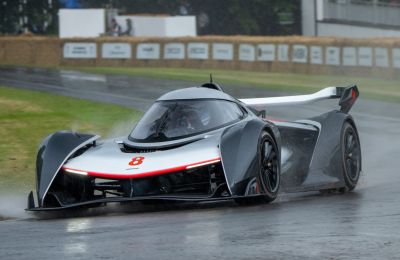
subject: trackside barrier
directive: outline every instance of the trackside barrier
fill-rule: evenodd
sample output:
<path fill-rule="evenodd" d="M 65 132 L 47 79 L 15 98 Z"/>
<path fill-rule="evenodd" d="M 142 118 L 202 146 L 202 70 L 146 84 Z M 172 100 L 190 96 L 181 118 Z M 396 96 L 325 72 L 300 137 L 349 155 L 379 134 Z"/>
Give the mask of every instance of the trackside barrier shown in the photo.
<path fill-rule="evenodd" d="M 39 66 L 84 66 L 163 67 L 178 67 L 232 69 L 277 72 L 288 72 L 349 75 L 369 75 L 394 78 L 398 76 L 400 68 L 400 40 L 394 39 L 370 39 L 366 40 L 354 39 L 321 38 L 305 37 L 253 37 L 233 36 L 229 37 L 215 36 L 209 37 L 175 38 L 118 38 L 66 39 L 39 37 L 0 37 L 0 64 Z"/>

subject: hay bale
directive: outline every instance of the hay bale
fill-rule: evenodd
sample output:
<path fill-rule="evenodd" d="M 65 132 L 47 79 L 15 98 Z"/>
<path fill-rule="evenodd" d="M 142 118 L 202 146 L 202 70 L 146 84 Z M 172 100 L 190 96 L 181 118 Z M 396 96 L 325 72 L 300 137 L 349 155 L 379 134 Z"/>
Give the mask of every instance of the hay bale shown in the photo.
<path fill-rule="evenodd" d="M 37 66 L 107 66 L 130 67 L 174 67 L 218 69 L 232 69 L 271 72 L 287 72 L 344 75 L 367 75 L 389 77 L 397 77 L 398 68 L 392 68 L 392 48 L 400 48 L 400 39 L 393 38 L 351 39 L 345 38 L 319 37 L 287 36 L 270 37 L 263 36 L 208 36 L 169 38 L 145 37 L 108 37 L 61 39 L 54 37 L 22 36 L 16 37 L 0 37 L 0 64 L 7 64 Z M 343 47 L 352 46 L 356 47 L 363 46 L 373 48 L 372 57 L 373 63 L 371 67 L 326 65 L 326 50 L 327 46 L 336 46 L 342 51 Z M 288 45 L 288 61 L 282 62 L 276 58 L 272 61 L 245 61 L 239 60 L 239 44 L 249 44 L 257 47 L 258 44 L 274 44 L 276 49 L 280 43 Z M 81 42 L 96 43 L 98 56 L 94 59 L 67 59 L 63 57 L 63 47 L 66 42 Z M 130 43 L 132 50 L 132 59 L 105 59 L 101 57 L 102 43 Z M 137 60 L 137 46 L 141 43 L 160 43 L 160 59 L 154 60 Z M 214 60 L 212 56 L 213 43 L 228 43 L 233 45 L 233 60 Z M 189 59 L 187 53 L 187 43 L 203 42 L 208 44 L 208 59 Z M 186 49 L 185 58 L 181 60 L 177 59 L 164 59 L 164 46 L 168 43 L 183 43 Z M 307 63 L 296 63 L 292 61 L 292 49 L 295 44 L 305 45 L 308 49 Z M 374 47 L 383 47 L 388 49 L 389 68 L 376 67 Z M 311 46 L 321 46 L 323 64 L 311 64 Z M 340 53 L 340 64 L 343 64 L 342 52 Z"/>

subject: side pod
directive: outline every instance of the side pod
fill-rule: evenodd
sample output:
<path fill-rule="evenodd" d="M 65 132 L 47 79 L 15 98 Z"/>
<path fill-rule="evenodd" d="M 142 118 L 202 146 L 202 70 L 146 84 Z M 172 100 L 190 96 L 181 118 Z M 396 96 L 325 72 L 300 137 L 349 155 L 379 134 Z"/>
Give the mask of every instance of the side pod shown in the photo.
<path fill-rule="evenodd" d="M 37 189 L 38 206 L 43 208 L 43 203 L 46 195 L 56 176 L 65 161 L 77 151 L 85 146 L 95 142 L 100 136 L 88 134 L 80 134 L 69 131 L 60 131 L 46 137 L 40 146 L 38 151 L 36 163 Z M 28 208 L 34 206 L 33 199 L 33 194 L 28 195 Z"/>

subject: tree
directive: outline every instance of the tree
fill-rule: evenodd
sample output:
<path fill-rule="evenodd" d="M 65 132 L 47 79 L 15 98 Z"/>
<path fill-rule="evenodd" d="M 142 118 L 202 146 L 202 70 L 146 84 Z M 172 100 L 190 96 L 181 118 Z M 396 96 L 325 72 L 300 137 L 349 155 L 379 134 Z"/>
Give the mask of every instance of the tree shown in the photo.
<path fill-rule="evenodd" d="M 0 0 L 0 33 L 10 34 L 16 32 L 18 24 L 18 5 L 19 5 L 18 1 L 14 1 L 8 0 L 2 1 Z"/>
<path fill-rule="evenodd" d="M 57 32 L 58 16 L 57 16 L 60 5 L 58 1 L 54 0 L 0 0 L 1 5 L 0 10 L 0 32 L 8 34 L 18 33 L 22 32 L 25 27 L 30 31 L 36 33 L 53 33 Z"/>
<path fill-rule="evenodd" d="M 67 2 L 83 8 L 115 8 L 126 14 L 159 14 L 178 15 L 182 14 L 195 15 L 197 18 L 198 30 L 198 34 L 231 35 L 239 34 L 246 35 L 276 35 L 301 34 L 300 0 L 78 0 L 32 0 L 0 0 L 4 4 L 0 6 L 0 32 L 5 33 L 12 33 L 17 31 L 19 27 L 21 19 L 27 19 L 30 29 L 36 32 L 56 33 L 58 25 L 58 19 L 57 15 L 59 7 L 66 6 Z M 19 11 L 19 6 L 22 2 L 27 4 L 22 4 L 22 11 Z"/>
<path fill-rule="evenodd" d="M 196 15 L 198 20 L 198 34 L 205 34 L 230 35 L 240 34 L 247 35 L 268 35 L 301 34 L 301 16 L 300 1 L 296 0 L 133 0 L 82 0 L 82 4 L 87 7 L 111 7 L 119 9 L 128 14 L 138 14 L 142 13 L 151 14 L 159 14 L 180 15 L 183 6 L 189 15 Z M 285 23 L 281 20 L 285 18 Z"/>

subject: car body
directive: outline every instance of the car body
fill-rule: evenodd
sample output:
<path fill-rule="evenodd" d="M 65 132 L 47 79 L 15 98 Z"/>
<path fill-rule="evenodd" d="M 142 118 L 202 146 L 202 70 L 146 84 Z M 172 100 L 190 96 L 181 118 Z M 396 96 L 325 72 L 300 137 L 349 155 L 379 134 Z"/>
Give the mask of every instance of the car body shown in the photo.
<path fill-rule="evenodd" d="M 221 87 L 213 83 L 207 83 L 200 86 L 176 90 L 163 95 L 153 104 L 127 137 L 115 138 L 101 141 L 97 135 L 62 131 L 49 135 L 40 146 L 37 156 L 37 185 L 36 202 L 32 191 L 28 197 L 28 210 L 35 211 L 97 206 L 112 202 L 160 200 L 177 201 L 193 201 L 234 200 L 240 203 L 249 203 L 257 201 L 272 202 L 280 191 L 339 190 L 352 190 L 357 183 L 361 168 L 361 153 L 358 135 L 354 120 L 348 113 L 359 94 L 356 86 L 344 87 L 329 87 L 313 94 L 296 96 L 246 99 L 239 100 L 222 91 Z M 333 110 L 316 117 L 288 122 L 273 121 L 265 117 L 265 108 L 274 105 L 287 105 L 331 98 L 339 98 L 340 110 Z"/>

